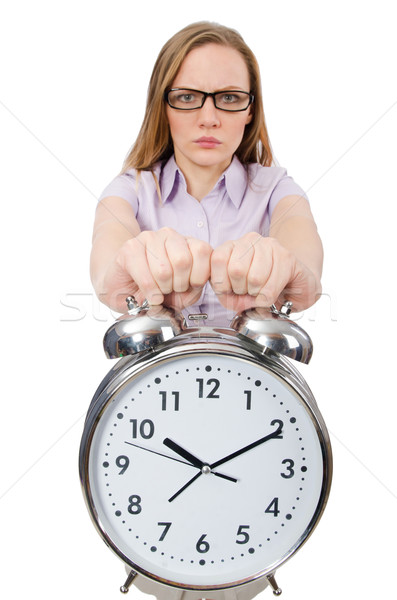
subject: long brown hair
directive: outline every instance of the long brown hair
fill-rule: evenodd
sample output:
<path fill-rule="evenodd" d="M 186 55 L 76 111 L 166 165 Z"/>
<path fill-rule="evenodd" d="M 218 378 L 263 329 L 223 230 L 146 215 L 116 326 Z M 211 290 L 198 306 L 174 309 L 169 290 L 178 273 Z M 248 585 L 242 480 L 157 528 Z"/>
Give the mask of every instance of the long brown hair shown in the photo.
<path fill-rule="evenodd" d="M 186 27 L 174 35 L 163 47 L 154 66 L 149 84 L 145 116 L 138 136 L 123 165 L 123 172 L 131 168 L 138 170 L 151 170 L 156 162 L 167 160 L 173 153 L 173 144 L 168 123 L 164 98 L 165 91 L 170 88 L 187 54 L 195 48 L 211 43 L 230 47 L 238 51 L 244 59 L 248 69 L 251 87 L 250 91 L 254 96 L 254 102 L 252 106 L 252 120 L 246 127 L 242 141 L 236 152 L 237 157 L 244 164 L 257 162 L 265 166 L 271 166 L 273 158 L 264 117 L 259 67 L 256 58 L 237 31 L 215 23 L 207 22 L 197 22 Z"/>

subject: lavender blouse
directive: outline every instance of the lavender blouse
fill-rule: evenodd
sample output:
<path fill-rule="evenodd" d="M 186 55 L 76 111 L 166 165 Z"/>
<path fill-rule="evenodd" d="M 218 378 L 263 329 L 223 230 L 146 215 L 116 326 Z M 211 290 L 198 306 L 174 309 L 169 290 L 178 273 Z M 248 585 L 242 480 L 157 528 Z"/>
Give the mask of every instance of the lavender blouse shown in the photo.
<path fill-rule="evenodd" d="M 212 191 L 199 202 L 187 192 L 186 182 L 173 157 L 164 164 L 158 163 L 152 172 L 143 171 L 137 179 L 136 171 L 132 169 L 114 179 L 104 190 L 98 201 L 110 196 L 116 196 L 125 199 L 132 207 L 142 230 L 156 230 L 165 226 L 171 227 L 183 235 L 204 240 L 214 248 L 231 239 L 238 239 L 246 233 L 254 231 L 264 236 L 268 236 L 272 212 L 279 201 L 287 195 L 301 195 L 306 197 L 303 191 L 287 173 L 285 169 L 280 167 L 264 167 L 258 164 L 250 164 L 245 168 L 236 157 L 220 178 Z M 234 315 L 224 309 L 217 299 L 210 285 L 207 282 L 199 301 L 184 311 L 185 317 L 192 313 L 207 313 L 206 326 L 227 326 Z M 155 176 L 159 184 L 160 198 L 156 183 Z"/>

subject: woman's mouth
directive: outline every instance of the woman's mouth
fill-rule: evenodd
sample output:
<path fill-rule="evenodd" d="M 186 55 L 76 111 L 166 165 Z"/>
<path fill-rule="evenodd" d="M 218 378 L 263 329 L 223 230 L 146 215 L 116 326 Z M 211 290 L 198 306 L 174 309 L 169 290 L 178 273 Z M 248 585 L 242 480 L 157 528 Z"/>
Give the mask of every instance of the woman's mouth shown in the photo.
<path fill-rule="evenodd" d="M 220 140 L 217 139 L 213 137 L 206 137 L 204 136 L 200 138 L 193 141 L 202 148 L 207 148 L 209 149 L 214 148 L 220 145 L 221 144 Z"/>

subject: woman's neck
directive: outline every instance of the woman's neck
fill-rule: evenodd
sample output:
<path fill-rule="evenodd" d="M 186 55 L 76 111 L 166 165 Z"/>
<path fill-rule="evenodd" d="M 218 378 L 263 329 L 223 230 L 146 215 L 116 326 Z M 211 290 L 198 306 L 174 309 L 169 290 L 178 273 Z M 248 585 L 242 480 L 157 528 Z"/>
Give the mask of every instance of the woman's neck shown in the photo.
<path fill-rule="evenodd" d="M 183 174 L 186 182 L 188 192 L 191 196 L 200 201 L 211 192 L 224 171 L 225 171 L 230 164 L 231 160 L 226 164 L 220 164 L 208 166 L 204 166 L 191 163 L 184 160 L 179 157 L 175 157 L 175 159 L 179 168 Z"/>

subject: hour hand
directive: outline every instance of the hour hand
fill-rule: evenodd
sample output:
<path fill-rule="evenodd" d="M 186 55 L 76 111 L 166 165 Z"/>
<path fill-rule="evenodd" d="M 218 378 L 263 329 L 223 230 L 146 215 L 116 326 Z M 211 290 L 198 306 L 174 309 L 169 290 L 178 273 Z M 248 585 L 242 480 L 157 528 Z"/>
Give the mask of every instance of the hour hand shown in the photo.
<path fill-rule="evenodd" d="M 175 442 L 169 438 L 165 438 L 163 441 L 164 445 L 171 449 L 186 460 L 191 464 L 196 467 L 200 469 L 202 474 L 207 474 L 211 473 L 216 476 L 233 482 L 237 482 L 237 479 L 221 473 L 213 471 L 208 463 L 203 462 L 203 461 L 195 456 Z"/>
<path fill-rule="evenodd" d="M 162 443 L 195 466 L 201 469 L 205 466 L 205 463 L 175 442 L 169 438 L 165 438 Z"/>

